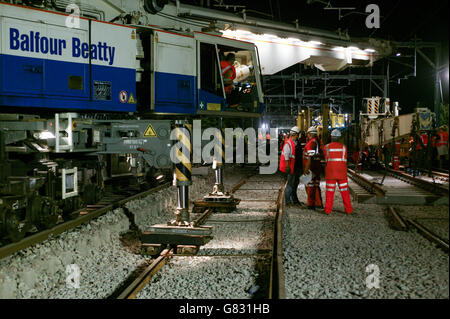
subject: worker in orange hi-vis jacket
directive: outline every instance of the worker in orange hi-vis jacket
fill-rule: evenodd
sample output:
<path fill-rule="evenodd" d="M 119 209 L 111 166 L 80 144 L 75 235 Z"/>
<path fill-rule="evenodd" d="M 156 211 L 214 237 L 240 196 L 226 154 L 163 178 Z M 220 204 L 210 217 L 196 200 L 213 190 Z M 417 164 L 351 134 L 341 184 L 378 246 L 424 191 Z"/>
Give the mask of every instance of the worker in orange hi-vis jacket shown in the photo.
<path fill-rule="evenodd" d="M 334 197 L 336 183 L 338 184 L 343 201 L 346 213 L 350 215 L 353 211 L 351 204 L 347 173 L 347 151 L 346 146 L 338 142 L 341 135 L 339 130 L 336 129 L 332 131 L 331 136 L 332 142 L 328 144 L 324 147 L 324 153 L 326 165 L 325 169 L 326 189 L 326 194 L 325 213 L 329 215 L 332 212 Z"/>
<path fill-rule="evenodd" d="M 285 144 L 284 144 L 280 159 L 279 167 L 280 171 L 286 174 L 287 180 L 285 191 L 285 203 L 287 207 L 292 206 L 293 202 L 292 193 L 297 191 L 297 187 L 294 191 L 293 187 L 294 183 L 295 176 L 295 159 L 296 143 L 300 130 L 297 126 L 293 126 L 290 131 L 289 138 Z"/>
<path fill-rule="evenodd" d="M 444 168 L 445 167 L 445 163 L 446 161 L 447 163 L 449 154 L 448 149 L 449 149 L 448 144 L 448 136 L 447 127 L 443 125 L 443 126 L 440 127 L 438 135 L 438 139 L 436 145 L 438 156 L 439 164 L 440 168 Z"/>
<path fill-rule="evenodd" d="M 312 209 L 319 208 L 323 208 L 323 207 L 320 189 L 320 176 L 321 166 L 319 154 L 320 143 L 317 136 L 317 129 L 314 127 L 310 127 L 307 131 L 307 142 L 303 150 L 303 163 L 304 175 L 308 175 L 311 170 L 312 178 L 310 182 L 305 185 L 307 196 L 307 208 Z"/>
<path fill-rule="evenodd" d="M 427 153 L 428 141 L 428 136 L 426 132 L 425 131 L 421 131 L 421 135 L 418 137 L 416 145 L 416 153 L 417 151 L 416 158 L 416 163 L 415 163 L 417 174 L 421 175 L 420 174 L 420 169 L 424 167 L 427 159 L 426 157 Z"/>

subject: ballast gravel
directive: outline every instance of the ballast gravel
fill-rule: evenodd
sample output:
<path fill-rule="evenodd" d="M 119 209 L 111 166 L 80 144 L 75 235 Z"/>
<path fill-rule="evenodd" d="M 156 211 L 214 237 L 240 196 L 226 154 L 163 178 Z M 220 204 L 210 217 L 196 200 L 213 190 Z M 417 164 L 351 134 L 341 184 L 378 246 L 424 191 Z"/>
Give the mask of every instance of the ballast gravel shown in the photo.
<path fill-rule="evenodd" d="M 177 256 L 171 258 L 168 264 L 163 267 L 152 279 L 149 283 L 137 296 L 138 299 L 248 299 L 252 297 L 251 290 L 258 285 L 258 269 L 263 264 L 269 265 L 270 259 L 261 257 L 213 257 L 207 256 L 197 257 L 185 257 Z"/>
<path fill-rule="evenodd" d="M 329 217 L 321 210 L 310 210 L 299 208 L 287 208 L 283 217 L 283 234 L 284 268 L 287 298 L 449 298 L 449 259 L 447 254 L 438 249 L 434 245 L 415 232 L 404 232 L 391 229 L 385 216 L 383 206 L 371 204 L 353 204 L 356 214 L 349 216 L 345 215 L 339 192 L 335 194 L 335 210 Z M 448 216 L 448 206 L 434 207 L 426 206 L 416 207 L 407 211 L 412 216 Z M 304 203 L 306 198 L 302 185 L 298 190 L 300 200 Z M 323 191 L 325 185 L 320 185 Z"/>
<path fill-rule="evenodd" d="M 244 214 L 218 214 L 207 220 L 207 225 L 213 226 L 213 239 L 205 245 L 201 247 L 198 253 L 200 255 L 217 255 L 240 254 L 255 254 L 262 250 L 271 251 L 273 244 L 273 227 L 274 213 L 255 213 L 250 215 Z"/>
<path fill-rule="evenodd" d="M 0 298 L 106 298 L 145 258 L 130 253 L 122 246 L 119 239 L 120 233 L 127 231 L 129 227 L 129 221 L 121 209 L 116 209 L 84 225 L 34 246 L 26 249 L 6 258 L 0 260 Z"/>

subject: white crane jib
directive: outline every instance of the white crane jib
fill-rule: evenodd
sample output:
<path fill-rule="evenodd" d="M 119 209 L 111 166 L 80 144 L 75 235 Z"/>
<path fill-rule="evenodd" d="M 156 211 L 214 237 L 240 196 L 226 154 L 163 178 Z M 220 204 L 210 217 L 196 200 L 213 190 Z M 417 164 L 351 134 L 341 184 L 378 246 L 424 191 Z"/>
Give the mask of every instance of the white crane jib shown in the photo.
<path fill-rule="evenodd" d="M 84 8 L 95 8 L 103 13 L 106 21 L 111 21 L 144 25 L 151 25 L 170 30 L 181 32 L 203 31 L 230 38 L 254 43 L 258 49 L 262 75 L 271 75 L 298 63 L 313 65 L 323 71 L 339 71 L 349 67 L 358 67 L 369 66 L 377 60 L 392 53 L 392 49 L 388 41 L 370 38 L 364 39 L 351 38 L 346 34 L 339 34 L 335 32 L 257 18 L 247 16 L 244 10 L 238 14 L 184 4 L 177 1 L 162 5 L 157 4 L 165 1 L 149 0 L 89 0 L 78 0 L 82 13 Z M 54 0 L 62 4 L 70 1 Z M 152 13 L 148 12 L 148 7 L 152 7 Z"/>

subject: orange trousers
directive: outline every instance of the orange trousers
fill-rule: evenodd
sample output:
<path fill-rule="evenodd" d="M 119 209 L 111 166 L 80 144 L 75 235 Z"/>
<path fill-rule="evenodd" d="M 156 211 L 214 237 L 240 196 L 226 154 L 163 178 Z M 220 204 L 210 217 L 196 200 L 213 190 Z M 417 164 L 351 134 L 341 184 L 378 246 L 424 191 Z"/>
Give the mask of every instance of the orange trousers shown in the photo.
<path fill-rule="evenodd" d="M 312 178 L 312 179 L 305 187 L 307 195 L 307 206 L 310 207 L 323 207 L 320 188 L 320 177 L 321 176 L 317 175 Z"/>
<path fill-rule="evenodd" d="M 346 213 L 350 215 L 353 211 L 351 204 L 349 188 L 347 179 L 337 180 L 330 180 L 326 179 L 326 198 L 325 213 L 329 215 L 332 211 L 333 206 L 335 189 L 336 183 L 338 184 L 343 201 Z"/>

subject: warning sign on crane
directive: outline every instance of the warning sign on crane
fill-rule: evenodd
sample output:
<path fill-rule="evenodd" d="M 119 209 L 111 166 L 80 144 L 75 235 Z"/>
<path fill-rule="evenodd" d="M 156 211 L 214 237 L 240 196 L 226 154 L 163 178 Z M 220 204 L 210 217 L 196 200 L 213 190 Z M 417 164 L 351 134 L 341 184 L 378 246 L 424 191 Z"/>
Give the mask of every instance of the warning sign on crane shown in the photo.
<path fill-rule="evenodd" d="M 157 137 L 157 135 L 151 124 L 149 124 L 144 133 L 144 137 Z"/>
<path fill-rule="evenodd" d="M 129 105 L 130 104 L 136 104 L 136 100 L 135 100 L 133 95 L 131 92 L 128 100 Z"/>

